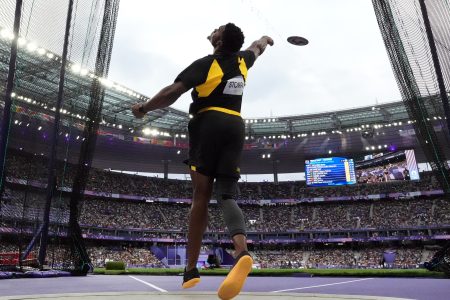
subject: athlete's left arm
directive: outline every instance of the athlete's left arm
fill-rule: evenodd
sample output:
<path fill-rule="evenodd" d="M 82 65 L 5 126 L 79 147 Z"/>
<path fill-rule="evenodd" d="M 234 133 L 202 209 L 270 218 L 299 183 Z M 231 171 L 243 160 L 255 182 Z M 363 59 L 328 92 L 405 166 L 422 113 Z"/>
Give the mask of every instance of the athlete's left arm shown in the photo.
<path fill-rule="evenodd" d="M 132 106 L 132 113 L 136 118 L 140 118 L 144 117 L 146 113 L 154 110 L 163 108 L 167 107 L 171 105 L 184 93 L 188 90 L 182 82 L 178 81 L 164 88 L 156 94 L 153 98 L 148 101 L 144 103 L 137 103 Z"/>
<path fill-rule="evenodd" d="M 268 36 L 263 36 L 258 40 L 254 41 L 249 48 L 246 49 L 252 51 L 255 55 L 255 59 L 263 53 L 268 45 L 273 46 L 274 42 L 273 39 Z"/>

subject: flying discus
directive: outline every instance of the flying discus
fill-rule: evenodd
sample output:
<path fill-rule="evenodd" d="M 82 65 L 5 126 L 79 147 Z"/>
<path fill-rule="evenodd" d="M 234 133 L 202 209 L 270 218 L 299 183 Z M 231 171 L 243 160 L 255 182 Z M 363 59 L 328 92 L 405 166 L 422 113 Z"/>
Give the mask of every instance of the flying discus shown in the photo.
<path fill-rule="evenodd" d="M 291 36 L 287 38 L 287 41 L 292 44 L 298 46 L 304 46 L 308 44 L 310 42 L 307 39 L 299 36 Z"/>

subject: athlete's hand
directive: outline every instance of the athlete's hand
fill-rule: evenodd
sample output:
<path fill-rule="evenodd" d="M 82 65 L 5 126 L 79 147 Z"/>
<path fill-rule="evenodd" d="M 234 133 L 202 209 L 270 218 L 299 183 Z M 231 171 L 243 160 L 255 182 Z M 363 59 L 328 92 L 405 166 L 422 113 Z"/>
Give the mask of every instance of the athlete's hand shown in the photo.
<path fill-rule="evenodd" d="M 131 110 L 134 116 L 139 119 L 143 118 L 145 115 L 145 113 L 138 110 L 143 106 L 143 103 L 137 103 L 135 104 L 131 107 Z"/>
<path fill-rule="evenodd" d="M 268 45 L 273 46 L 274 44 L 274 42 L 272 38 L 268 36 L 264 36 L 265 39 L 266 37 L 267 43 Z"/>

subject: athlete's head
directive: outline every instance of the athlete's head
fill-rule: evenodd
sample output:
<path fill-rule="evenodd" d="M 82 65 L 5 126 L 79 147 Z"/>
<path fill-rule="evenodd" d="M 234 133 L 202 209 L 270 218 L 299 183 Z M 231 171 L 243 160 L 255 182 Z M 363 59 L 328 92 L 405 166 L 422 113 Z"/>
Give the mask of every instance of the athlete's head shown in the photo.
<path fill-rule="evenodd" d="M 220 26 L 219 28 L 214 30 L 208 38 L 215 49 L 228 53 L 232 53 L 236 52 L 240 50 L 244 42 L 244 35 L 240 28 L 236 26 L 236 25 L 232 23 L 228 23 L 228 24 Z"/>

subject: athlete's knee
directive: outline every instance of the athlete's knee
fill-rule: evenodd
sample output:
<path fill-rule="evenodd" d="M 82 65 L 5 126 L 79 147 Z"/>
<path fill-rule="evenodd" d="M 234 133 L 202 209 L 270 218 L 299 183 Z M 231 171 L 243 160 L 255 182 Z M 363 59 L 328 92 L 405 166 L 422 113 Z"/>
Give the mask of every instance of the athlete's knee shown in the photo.
<path fill-rule="evenodd" d="M 218 178 L 215 183 L 215 194 L 218 201 L 222 200 L 235 199 L 235 195 L 237 194 L 237 181 L 234 179 L 226 179 Z"/>

